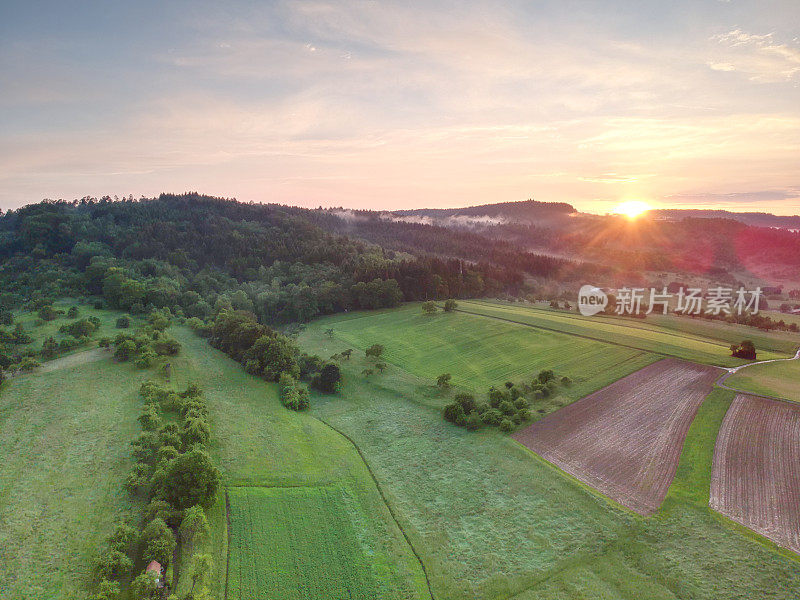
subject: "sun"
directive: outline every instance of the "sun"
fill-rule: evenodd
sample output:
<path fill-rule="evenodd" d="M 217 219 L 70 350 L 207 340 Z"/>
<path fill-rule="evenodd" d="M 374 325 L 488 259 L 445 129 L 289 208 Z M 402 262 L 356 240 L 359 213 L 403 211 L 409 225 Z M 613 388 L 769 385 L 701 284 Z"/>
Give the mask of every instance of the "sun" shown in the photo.
<path fill-rule="evenodd" d="M 631 200 L 620 203 L 614 210 L 614 214 L 623 215 L 630 219 L 635 219 L 650 210 L 651 210 L 651 206 L 647 203 L 639 200 Z"/>

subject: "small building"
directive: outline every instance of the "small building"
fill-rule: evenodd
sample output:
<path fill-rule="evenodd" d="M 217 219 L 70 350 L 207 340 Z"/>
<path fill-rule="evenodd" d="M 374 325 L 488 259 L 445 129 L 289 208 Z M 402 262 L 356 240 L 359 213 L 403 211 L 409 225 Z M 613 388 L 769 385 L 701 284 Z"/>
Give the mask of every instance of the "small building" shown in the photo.
<path fill-rule="evenodd" d="M 161 564 L 157 561 L 153 560 L 147 566 L 145 570 L 146 573 L 154 573 L 157 586 L 160 588 L 164 586 L 163 581 L 163 568 Z"/>

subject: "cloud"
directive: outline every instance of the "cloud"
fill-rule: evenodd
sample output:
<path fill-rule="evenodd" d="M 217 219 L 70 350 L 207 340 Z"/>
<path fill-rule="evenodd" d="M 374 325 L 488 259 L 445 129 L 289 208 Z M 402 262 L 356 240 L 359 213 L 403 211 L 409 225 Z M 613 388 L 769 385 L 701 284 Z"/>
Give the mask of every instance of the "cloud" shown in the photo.
<path fill-rule="evenodd" d="M 734 29 L 725 33 L 713 35 L 710 39 L 724 49 L 724 59 L 715 59 L 707 62 L 709 68 L 720 71 L 737 71 L 747 76 L 752 82 L 767 83 L 800 79 L 800 50 L 796 38 L 790 43 L 777 42 L 775 33 L 759 34 L 752 34 L 739 29 Z"/>

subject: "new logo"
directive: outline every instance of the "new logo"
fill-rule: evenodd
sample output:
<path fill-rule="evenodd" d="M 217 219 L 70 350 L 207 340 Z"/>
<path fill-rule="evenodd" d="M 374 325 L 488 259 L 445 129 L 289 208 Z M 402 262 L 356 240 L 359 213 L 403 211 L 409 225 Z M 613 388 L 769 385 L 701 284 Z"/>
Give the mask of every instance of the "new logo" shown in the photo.
<path fill-rule="evenodd" d="M 591 285 L 585 285 L 580 288 L 578 296 L 578 307 L 581 314 L 585 316 L 592 316 L 604 310 L 608 303 L 608 298 L 605 292 L 601 289 Z"/>

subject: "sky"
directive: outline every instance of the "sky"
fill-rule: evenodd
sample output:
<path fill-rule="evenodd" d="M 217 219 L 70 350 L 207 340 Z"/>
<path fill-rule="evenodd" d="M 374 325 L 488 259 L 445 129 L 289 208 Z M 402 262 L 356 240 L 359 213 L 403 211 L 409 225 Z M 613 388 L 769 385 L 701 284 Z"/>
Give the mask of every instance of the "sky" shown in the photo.
<path fill-rule="evenodd" d="M 714 208 L 800 214 L 800 3 L 796 0 L 527 1 L 523 2 L 427 1 L 156 2 L 0 1 L 0 208 L 7 209 L 46 199 L 154 194 L 193 191 L 247 201 L 378 209 L 461 206 L 529 199 L 568 202 L 583 211 L 603 213 L 631 199 L 666 208 Z"/>

